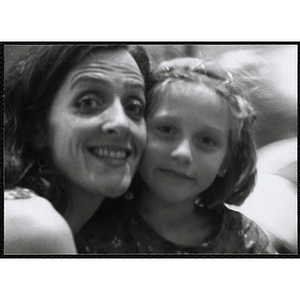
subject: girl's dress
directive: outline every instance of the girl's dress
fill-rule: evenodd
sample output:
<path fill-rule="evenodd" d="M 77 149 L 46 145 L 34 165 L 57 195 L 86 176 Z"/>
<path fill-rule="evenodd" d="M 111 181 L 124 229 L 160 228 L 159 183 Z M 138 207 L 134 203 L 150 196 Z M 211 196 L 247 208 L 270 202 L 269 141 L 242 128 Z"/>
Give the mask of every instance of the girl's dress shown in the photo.
<path fill-rule="evenodd" d="M 224 206 L 219 212 L 222 219 L 221 229 L 215 238 L 209 241 L 204 243 L 199 247 L 188 247 L 175 244 L 167 240 L 156 232 L 153 228 L 147 224 L 143 218 L 129 201 L 121 199 L 114 206 L 107 202 L 102 205 L 99 211 L 82 229 L 75 238 L 78 253 L 85 254 L 105 254 L 109 253 L 122 254 L 122 253 L 133 254 L 137 253 L 144 254 L 217 254 L 248 254 L 277 253 L 275 249 L 270 245 L 268 237 L 266 235 L 258 225 L 240 213 L 229 209 Z M 109 201 L 115 201 L 110 199 Z"/>

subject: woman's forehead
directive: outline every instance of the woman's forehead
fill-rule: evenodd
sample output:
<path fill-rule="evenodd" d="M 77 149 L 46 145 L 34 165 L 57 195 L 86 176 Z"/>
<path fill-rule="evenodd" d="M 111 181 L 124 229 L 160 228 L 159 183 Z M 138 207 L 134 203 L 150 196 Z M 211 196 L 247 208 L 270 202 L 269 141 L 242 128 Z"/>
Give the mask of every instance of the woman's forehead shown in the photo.
<path fill-rule="evenodd" d="M 103 50 L 91 53 L 83 60 L 72 68 L 67 75 L 64 84 L 68 83 L 71 86 L 75 86 L 79 82 L 111 82 L 115 84 L 120 84 L 135 88 L 140 88 L 144 91 L 144 78 L 137 64 L 128 51 L 123 49 L 119 50 Z"/>
<path fill-rule="evenodd" d="M 74 67 L 77 69 L 83 69 L 87 68 L 94 69 L 98 68 L 99 70 L 106 71 L 116 70 L 124 72 L 134 72 L 141 75 L 140 70 L 136 62 L 129 52 L 125 49 L 106 49 L 102 50 L 100 49 L 96 49 L 88 55 L 80 62 Z"/>

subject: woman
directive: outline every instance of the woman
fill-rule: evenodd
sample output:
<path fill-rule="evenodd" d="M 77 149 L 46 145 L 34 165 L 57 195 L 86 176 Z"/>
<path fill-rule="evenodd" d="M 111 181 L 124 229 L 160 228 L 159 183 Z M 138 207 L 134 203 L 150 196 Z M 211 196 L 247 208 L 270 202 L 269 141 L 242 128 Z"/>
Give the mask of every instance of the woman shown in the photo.
<path fill-rule="evenodd" d="M 5 254 L 45 254 L 76 253 L 73 237 L 91 217 L 101 204 L 105 197 L 116 197 L 125 192 L 129 185 L 135 172 L 146 143 L 146 129 L 144 117 L 145 100 L 144 93 L 144 80 L 149 68 L 149 59 L 141 47 L 130 48 L 114 46 L 33 46 L 27 55 L 6 74 L 5 91 L 5 161 L 6 183 L 5 204 Z"/>

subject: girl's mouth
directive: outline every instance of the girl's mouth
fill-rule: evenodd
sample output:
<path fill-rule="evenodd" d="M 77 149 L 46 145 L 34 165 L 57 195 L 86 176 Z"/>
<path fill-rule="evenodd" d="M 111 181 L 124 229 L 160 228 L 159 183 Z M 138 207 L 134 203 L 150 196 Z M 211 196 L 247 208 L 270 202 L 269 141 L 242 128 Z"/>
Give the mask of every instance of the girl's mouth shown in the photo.
<path fill-rule="evenodd" d="M 161 172 L 165 175 L 171 178 L 179 180 L 193 180 L 193 178 L 183 173 L 172 170 L 166 169 L 160 169 Z"/>

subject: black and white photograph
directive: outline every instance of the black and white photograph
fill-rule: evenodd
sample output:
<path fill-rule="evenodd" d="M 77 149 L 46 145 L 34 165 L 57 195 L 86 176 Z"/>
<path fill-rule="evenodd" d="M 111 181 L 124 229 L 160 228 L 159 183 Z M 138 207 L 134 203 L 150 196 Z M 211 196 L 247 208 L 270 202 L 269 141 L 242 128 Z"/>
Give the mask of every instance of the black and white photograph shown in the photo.
<path fill-rule="evenodd" d="M 240 2 L 236 1 L 176 2 L 162 1 L 140 2 L 131 1 L 39 2 L 30 1 L 4 1 L 1 5 L 0 53 L 2 104 L 2 186 L 3 190 L 0 274 L 1 294 L 2 299 L 50 300 L 55 299 L 159 299 L 270 299 L 297 299 L 299 281 L 298 200 L 298 123 L 299 19 L 295 1 L 276 2 L 262 1 Z"/>
<path fill-rule="evenodd" d="M 85 258 L 92 257 L 259 257 L 294 257 L 298 255 L 297 224 L 297 99 L 298 44 L 283 43 L 257 43 L 52 43 L 5 44 L 4 49 L 4 83 L 5 181 L 4 206 L 4 257 L 60 256 Z"/>

